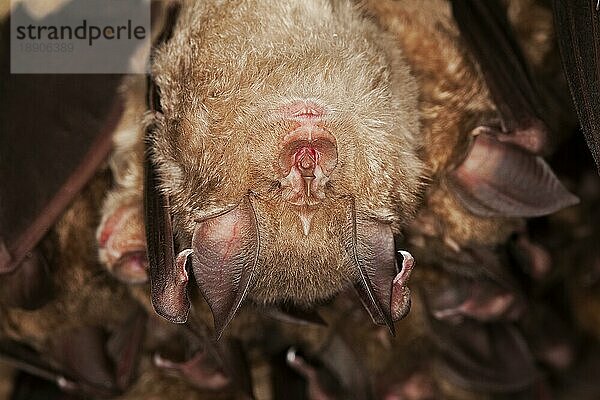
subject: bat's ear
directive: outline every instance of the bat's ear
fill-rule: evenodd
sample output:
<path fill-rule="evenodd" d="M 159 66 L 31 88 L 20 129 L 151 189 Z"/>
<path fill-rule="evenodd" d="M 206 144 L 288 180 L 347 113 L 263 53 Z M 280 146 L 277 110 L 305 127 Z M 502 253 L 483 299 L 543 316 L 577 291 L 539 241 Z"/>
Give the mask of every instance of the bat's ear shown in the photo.
<path fill-rule="evenodd" d="M 225 213 L 197 223 L 193 238 L 193 250 L 192 262 L 195 278 L 204 297 L 211 309 L 214 317 L 215 334 L 218 340 L 224 329 L 233 318 L 247 295 L 258 260 L 260 245 L 258 226 L 256 216 L 249 194 L 233 209 Z"/>
<path fill-rule="evenodd" d="M 414 261 L 408 252 L 403 252 L 402 270 L 398 271 L 393 233 L 390 225 L 379 222 L 369 221 L 357 221 L 354 203 L 353 199 L 348 209 L 348 225 L 344 244 L 347 252 L 359 273 L 359 281 L 354 285 L 363 304 L 375 323 L 388 326 L 390 332 L 394 335 L 394 327 L 393 322 L 402 318 L 407 314 L 410 307 L 410 292 L 406 286 Z"/>
<path fill-rule="evenodd" d="M 543 159 L 515 144 L 501 140 L 497 137 L 488 133 L 482 133 L 475 136 L 467 157 L 455 170 L 450 173 L 448 181 L 451 188 L 463 205 L 474 214 L 487 217 L 535 217 L 549 214 L 579 202 L 578 198 L 566 190 Z"/>

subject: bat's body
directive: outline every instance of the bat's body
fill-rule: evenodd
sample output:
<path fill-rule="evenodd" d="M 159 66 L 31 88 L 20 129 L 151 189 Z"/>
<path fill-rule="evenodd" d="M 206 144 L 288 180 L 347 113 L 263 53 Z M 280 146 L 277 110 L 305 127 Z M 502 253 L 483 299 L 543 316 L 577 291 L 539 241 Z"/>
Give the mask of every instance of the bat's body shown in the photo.
<path fill-rule="evenodd" d="M 197 4 L 183 9 L 172 39 L 158 51 L 154 67 L 155 79 L 160 91 L 164 116 L 159 119 L 154 150 L 163 189 L 170 197 L 179 239 L 189 244 L 199 221 L 216 221 L 221 239 L 234 246 L 241 238 L 233 230 L 238 218 L 221 221 L 213 216 L 230 210 L 248 198 L 257 224 L 258 260 L 251 297 L 261 303 L 284 301 L 305 304 L 328 298 L 355 280 L 356 270 L 343 245 L 352 239 L 342 228 L 348 223 L 348 201 L 354 198 L 356 219 L 388 225 L 395 231 L 411 217 L 417 203 L 422 164 L 416 155 L 419 131 L 415 84 L 395 45 L 347 3 L 290 1 L 277 3 L 259 1 L 241 4 Z M 208 239 L 217 232 L 206 232 Z"/>
<path fill-rule="evenodd" d="M 228 319 L 246 295 L 258 304 L 283 303 L 306 307 L 328 299 L 346 287 L 357 284 L 374 318 L 388 323 L 405 311 L 407 299 L 395 301 L 395 310 L 390 310 L 392 281 L 398 273 L 393 235 L 413 217 L 423 188 L 424 165 L 417 155 L 420 143 L 416 85 L 396 43 L 348 2 L 305 1 L 271 2 L 258 1 L 241 3 L 191 3 L 183 6 L 170 40 L 157 49 L 152 72 L 160 97 L 161 111 L 152 115 L 152 159 L 160 185 L 155 190 L 168 198 L 175 235 L 183 250 L 174 266 L 183 277 L 186 259 L 217 319 Z M 124 232 L 135 224 L 135 213 L 120 211 L 112 218 L 108 212 L 98 237 L 108 264 L 130 265 L 134 271 L 123 275 L 135 275 L 137 247 L 117 236 L 135 236 Z M 159 293 L 154 289 L 154 303 L 168 319 L 180 319 L 185 307 L 165 312 L 167 303 L 185 304 L 185 285 Z M 409 269 L 398 282 L 398 291 L 408 279 Z M 119 215 L 126 219 L 121 230 L 111 228 L 119 225 Z M 113 251 L 109 246 L 126 248 Z M 118 255 L 130 255 L 119 261 Z"/>

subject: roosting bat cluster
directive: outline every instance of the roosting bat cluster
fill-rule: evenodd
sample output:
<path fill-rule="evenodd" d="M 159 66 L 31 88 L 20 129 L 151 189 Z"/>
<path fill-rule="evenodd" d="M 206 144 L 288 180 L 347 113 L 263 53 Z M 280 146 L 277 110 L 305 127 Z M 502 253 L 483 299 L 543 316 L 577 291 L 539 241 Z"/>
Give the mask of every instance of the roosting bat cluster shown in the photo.
<path fill-rule="evenodd" d="M 12 369 L 0 370 L 0 388 L 13 400 L 36 398 L 201 399 L 421 400 L 438 399 L 600 399 L 597 371 L 600 366 L 600 177 L 577 129 L 579 118 L 593 150 L 598 130 L 598 112 L 580 80 L 583 73 L 569 70 L 582 59 L 576 52 L 564 79 L 551 8 L 542 1 L 348 0 L 208 1 L 153 3 L 153 46 L 150 76 L 45 77 L 9 76 L 7 60 L 2 59 L 3 94 L 14 101 L 2 116 L 7 135 L 0 139 L 0 310 L 0 359 Z M 59 141 L 85 130 L 90 137 L 64 150 L 71 167 L 53 167 L 52 143 L 40 136 L 40 157 L 19 137 L 35 127 L 57 135 Z M 583 18 L 559 0 L 554 3 L 564 60 L 584 43 L 568 22 Z M 36 93 L 43 127 L 33 124 L 25 104 Z M 38 182 L 25 194 L 9 195 L 5 182 Z M 591 17 L 588 27 L 600 29 L 600 18 L 589 1 L 581 2 Z M 5 168 L 12 159 L 28 170 L 21 178 Z M 5 20 L 0 35 L 6 55 L 9 22 Z M 591 39 L 591 49 L 600 57 L 598 37 Z M 23 152 L 6 152 L 9 139 Z M 569 31 L 575 47 L 564 46 Z M 62 90 L 62 103 L 53 96 Z"/>

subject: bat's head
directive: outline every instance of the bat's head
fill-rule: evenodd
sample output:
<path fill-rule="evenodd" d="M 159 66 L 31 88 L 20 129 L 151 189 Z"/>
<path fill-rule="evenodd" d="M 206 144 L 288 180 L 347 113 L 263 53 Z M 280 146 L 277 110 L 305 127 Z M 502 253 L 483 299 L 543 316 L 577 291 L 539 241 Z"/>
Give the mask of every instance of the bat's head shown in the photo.
<path fill-rule="evenodd" d="M 410 218 L 417 204 L 423 167 L 417 155 L 419 126 L 416 85 L 394 42 L 350 6 L 342 2 L 333 8 L 328 1 L 298 1 L 275 2 L 261 1 L 210 7 L 197 4 L 183 11 L 171 40 L 160 49 L 152 69 L 160 91 L 163 115 L 159 118 L 154 152 L 165 194 L 169 194 L 176 231 L 182 244 L 194 242 L 196 280 L 207 279 L 208 270 L 230 270 L 233 262 L 238 269 L 253 268 L 249 295 L 255 302 L 289 302 L 304 305 L 329 297 L 358 279 L 357 259 L 373 259 L 380 250 L 394 254 L 392 233 Z M 376 237 L 381 230 L 386 238 Z"/>

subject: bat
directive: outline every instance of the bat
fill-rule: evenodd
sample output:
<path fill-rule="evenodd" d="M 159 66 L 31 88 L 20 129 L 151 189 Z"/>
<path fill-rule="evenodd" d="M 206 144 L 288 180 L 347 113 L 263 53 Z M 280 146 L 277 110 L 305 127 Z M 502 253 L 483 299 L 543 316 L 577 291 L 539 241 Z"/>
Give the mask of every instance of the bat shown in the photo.
<path fill-rule="evenodd" d="M 303 309 L 328 299 L 346 287 L 354 285 L 374 320 L 393 328 L 393 322 L 408 311 L 406 285 L 413 258 L 404 252 L 401 270 L 397 266 L 394 236 L 415 211 L 424 171 L 417 154 L 416 86 L 396 46 L 380 44 L 390 40 L 348 3 L 335 4 L 290 2 L 272 8 L 260 2 L 242 6 L 183 5 L 170 39 L 157 49 L 153 63 L 155 106 L 149 126 L 145 184 L 146 231 L 153 303 L 158 313 L 173 322 L 185 322 L 189 307 L 186 291 L 189 270 L 193 275 L 214 316 L 216 333 L 219 337 L 246 297 L 259 304 L 289 303 Z M 248 19 L 248 24 L 232 24 L 230 30 L 204 23 L 216 12 L 227 27 L 228 17 Z M 249 22 L 261 15 L 279 16 L 271 27 Z M 297 41 L 298 45 L 280 46 L 270 37 L 281 30 L 279 41 Z M 293 25 L 286 18 L 295 9 L 301 21 Z M 237 38 L 242 26 L 252 43 Z M 176 256 L 172 237 L 184 248 Z M 179 94 L 184 88 L 193 91 L 182 98 Z M 336 26 L 323 24 L 323 16 Z M 308 32 L 320 31 L 316 38 Z M 259 57 L 266 50 L 270 57 Z M 358 34 L 367 40 L 353 39 Z"/>

